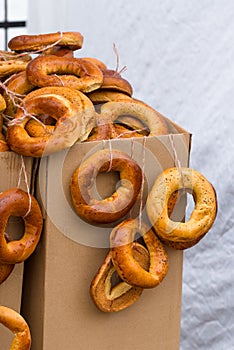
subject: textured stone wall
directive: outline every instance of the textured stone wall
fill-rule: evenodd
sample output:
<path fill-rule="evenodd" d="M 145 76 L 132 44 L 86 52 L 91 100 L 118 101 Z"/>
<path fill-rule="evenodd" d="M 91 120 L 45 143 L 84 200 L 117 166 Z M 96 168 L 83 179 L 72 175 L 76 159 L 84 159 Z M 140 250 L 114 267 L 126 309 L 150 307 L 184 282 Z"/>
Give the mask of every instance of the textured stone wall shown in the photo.
<path fill-rule="evenodd" d="M 147 0 L 133 0 L 123 1 L 100 0 L 30 1 L 29 31 L 33 33 L 66 30 L 76 30 L 81 32 L 85 38 L 81 56 L 95 56 L 107 63 L 109 67 L 116 68 L 116 57 L 113 50 L 113 42 L 117 47 L 120 59 L 120 68 L 126 65 L 128 70 L 122 75 L 132 83 L 135 97 L 143 100 L 191 132 L 193 136 L 190 166 L 203 173 L 213 184 L 217 192 L 219 207 L 217 219 L 210 233 L 196 246 L 184 253 L 183 300 L 181 328 L 181 350 L 234 350 L 233 336 L 234 332 L 234 236 L 233 232 L 234 220 L 234 197 L 233 172 L 234 144 L 233 137 L 234 115 L 234 6 L 233 0 Z"/>

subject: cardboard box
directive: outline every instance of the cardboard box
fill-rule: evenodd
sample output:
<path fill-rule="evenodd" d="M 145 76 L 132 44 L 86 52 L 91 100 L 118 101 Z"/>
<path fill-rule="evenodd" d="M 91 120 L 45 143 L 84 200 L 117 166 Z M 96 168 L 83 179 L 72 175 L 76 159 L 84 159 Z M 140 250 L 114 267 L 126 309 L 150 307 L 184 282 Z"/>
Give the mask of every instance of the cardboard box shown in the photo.
<path fill-rule="evenodd" d="M 44 230 L 40 244 L 34 253 L 25 264 L 25 271 L 22 312 L 29 322 L 32 335 L 32 350 L 72 350 L 76 349 L 85 350 L 110 349 L 114 350 L 145 349 L 175 350 L 179 349 L 180 337 L 180 320 L 181 312 L 183 252 L 167 248 L 170 266 L 169 271 L 162 283 L 157 288 L 145 290 L 139 300 L 129 308 L 117 313 L 103 313 L 96 308 L 89 294 L 90 283 L 102 263 L 109 248 L 109 241 L 110 227 L 97 227 L 89 225 L 80 219 L 73 210 L 69 188 L 70 179 L 74 171 L 86 156 L 102 148 L 119 149 L 127 153 L 140 164 L 146 175 L 145 183 L 149 191 L 156 177 L 163 169 L 177 165 L 188 166 L 190 149 L 191 135 L 186 131 L 167 120 L 170 124 L 170 135 L 144 138 L 115 140 L 99 142 L 89 142 L 74 145 L 71 149 L 43 158 L 38 172 L 37 195 L 44 208 Z M 116 180 L 109 174 L 98 175 L 96 185 L 98 193 L 107 194 L 112 193 Z M 184 220 L 184 205 L 177 211 L 177 219 Z M 144 205 L 141 210 L 142 220 L 147 220 Z M 132 212 L 139 210 L 139 201 Z"/>
<path fill-rule="evenodd" d="M 0 304 L 11 308 L 20 313 L 22 291 L 24 263 L 19 263 L 21 264 L 16 264 L 12 272 L 8 278 L 0 285 Z M 15 187 L 17 187 L 20 175 L 20 171 L 22 162 L 21 157 L 13 152 L 2 152 L 0 155 L 0 192 Z M 13 334 L 4 326 L 0 325 L 0 339 L 1 349 L 9 349 L 11 342 L 13 338 Z M 19 231 L 23 232 L 22 222 L 16 218 L 10 217 L 9 219 L 7 229 L 11 232 L 11 236 L 17 238 Z M 24 158 L 25 167 L 29 186 L 30 186 L 33 161 L 32 158 Z M 19 187 L 26 191 L 26 186 L 23 175 L 22 176 Z"/>

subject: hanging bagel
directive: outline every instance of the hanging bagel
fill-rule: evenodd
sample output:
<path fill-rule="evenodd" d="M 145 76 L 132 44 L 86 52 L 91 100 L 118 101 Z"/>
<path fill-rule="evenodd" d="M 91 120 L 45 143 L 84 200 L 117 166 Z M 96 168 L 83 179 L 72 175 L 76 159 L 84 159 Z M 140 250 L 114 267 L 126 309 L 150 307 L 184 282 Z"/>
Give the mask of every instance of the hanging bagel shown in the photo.
<path fill-rule="evenodd" d="M 104 312 L 117 312 L 125 309 L 130 306 L 137 301 L 143 292 L 143 288 L 138 287 L 134 287 L 121 280 L 116 284 L 112 287 L 112 278 L 116 271 L 113 265 L 112 260 L 112 256 L 111 251 L 109 251 L 102 265 L 93 279 L 91 283 L 90 290 L 90 294 L 97 308 Z M 136 261 L 141 265 L 143 269 L 147 270 L 149 267 L 149 255 L 147 250 L 140 243 L 133 242 L 131 247 L 133 256 Z"/>
<path fill-rule="evenodd" d="M 129 219 L 123 221 L 112 230 L 110 237 L 110 244 L 113 264 L 119 276 L 127 283 L 135 287 L 148 288 L 154 288 L 160 284 L 167 274 L 169 265 L 167 253 L 163 245 L 152 230 L 143 222 L 139 223 L 137 219 Z M 132 253 L 131 246 L 137 232 L 139 233 L 143 239 L 149 252 L 150 260 L 150 265 L 148 270 L 143 269 L 135 259 Z"/>
<path fill-rule="evenodd" d="M 137 197 L 141 189 L 142 177 L 142 172 L 140 167 L 132 158 L 122 151 L 105 149 L 98 151 L 89 157 L 77 167 L 72 176 L 70 183 L 70 190 L 75 211 L 82 219 L 92 224 L 105 224 L 114 222 L 120 219 L 126 215 L 135 203 Z M 98 173 L 103 172 L 108 172 L 110 171 L 117 171 L 120 175 L 120 184 L 116 191 L 109 197 L 104 199 L 97 199 L 92 196 L 92 189 Z"/>
<path fill-rule="evenodd" d="M 184 167 L 180 168 L 175 167 L 164 170 L 157 178 L 149 194 L 146 205 L 147 213 L 150 221 L 159 237 L 168 244 L 178 249 L 184 249 L 192 246 L 195 244 L 209 231 L 213 224 L 216 216 L 217 211 L 216 194 L 214 188 L 206 178 L 200 173 L 193 169 Z M 195 206 L 188 221 L 186 222 L 178 222 L 170 219 L 168 213 L 168 203 L 169 199 L 174 192 L 179 190 L 183 190 L 186 192 L 191 192 L 195 202 Z"/>
<path fill-rule="evenodd" d="M 42 230 L 43 222 L 41 211 L 37 201 L 31 194 L 29 199 L 29 196 L 26 192 L 18 188 L 13 188 L 0 193 L 0 263 L 7 264 L 16 264 L 25 261 L 35 250 L 40 238 Z M 5 229 L 10 216 L 18 216 L 22 218 L 25 226 L 24 233 L 21 239 L 8 241 L 5 235 Z"/>
<path fill-rule="evenodd" d="M 13 341 L 12 341 L 11 345 L 10 350 L 30 350 L 31 346 L 31 335 L 29 327 L 27 323 L 23 317 L 17 312 L 14 310 L 8 307 L 0 305 L 0 323 L 11 331 L 14 335 Z"/>

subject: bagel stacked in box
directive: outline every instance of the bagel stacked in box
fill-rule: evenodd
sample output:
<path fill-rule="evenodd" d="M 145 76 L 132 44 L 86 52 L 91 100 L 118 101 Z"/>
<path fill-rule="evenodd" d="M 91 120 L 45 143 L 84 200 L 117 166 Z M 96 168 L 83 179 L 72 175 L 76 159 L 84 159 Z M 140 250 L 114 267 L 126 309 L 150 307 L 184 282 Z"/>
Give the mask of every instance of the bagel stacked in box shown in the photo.
<path fill-rule="evenodd" d="M 1 84 L 0 107 L 0 125 L 1 129 L 0 142 L 1 151 L 15 152 L 23 156 L 39 158 L 69 148 L 78 143 L 127 138 L 146 138 L 170 134 L 167 122 L 156 110 L 142 101 L 133 97 L 132 85 L 122 77 L 123 73 L 109 68 L 104 62 L 92 57 L 75 57 L 74 52 L 82 48 L 83 36 L 77 32 L 59 32 L 39 35 L 23 35 L 12 38 L 9 42 L 9 51 L 0 51 L 0 74 Z M 206 178 L 194 169 L 179 167 L 167 169 L 158 176 L 149 192 L 146 202 L 147 213 L 150 225 L 133 218 L 126 218 L 143 188 L 144 170 L 127 154 L 117 149 L 99 151 L 84 161 L 74 172 L 70 182 L 70 191 L 74 210 L 81 219 L 91 225 L 103 225 L 118 222 L 110 232 L 110 249 L 102 265 L 91 283 L 90 292 L 95 305 L 104 312 L 113 312 L 122 310 L 134 303 L 146 288 L 153 288 L 160 284 L 166 275 L 169 267 L 166 246 L 178 249 L 184 249 L 194 246 L 210 229 L 214 222 L 217 208 L 215 190 Z M 98 173 L 116 171 L 120 173 L 120 185 L 110 197 L 103 199 L 93 199 L 92 188 Z M 195 207 L 188 222 L 176 222 L 170 219 L 178 198 L 189 191 L 194 195 Z M 112 275 L 117 272 L 120 280 L 113 288 L 111 284 Z M 144 243 L 135 240 L 135 233 L 139 233 Z"/>

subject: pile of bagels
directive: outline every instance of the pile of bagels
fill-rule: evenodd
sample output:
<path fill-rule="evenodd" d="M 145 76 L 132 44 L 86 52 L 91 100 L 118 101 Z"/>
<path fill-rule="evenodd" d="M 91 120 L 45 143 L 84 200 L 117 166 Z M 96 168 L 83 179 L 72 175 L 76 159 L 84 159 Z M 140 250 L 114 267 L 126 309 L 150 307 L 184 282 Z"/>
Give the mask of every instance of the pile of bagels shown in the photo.
<path fill-rule="evenodd" d="M 13 38 L 8 42 L 9 51 L 0 51 L 0 152 L 14 152 L 24 157 L 41 158 L 68 148 L 78 143 L 116 139 L 157 136 L 169 134 L 167 122 L 156 110 L 142 101 L 133 97 L 132 85 L 122 75 L 122 71 L 108 68 L 104 62 L 92 57 L 74 57 L 83 44 L 83 36 L 78 32 L 59 32 L 38 35 L 21 35 Z M 108 225 L 118 222 L 110 232 L 110 249 L 102 265 L 91 282 L 90 295 L 98 309 L 105 312 L 117 312 L 130 306 L 139 298 L 145 288 L 153 288 L 159 285 L 166 275 L 169 267 L 167 246 L 180 250 L 192 247 L 209 231 L 215 220 L 217 207 L 215 190 L 210 182 L 199 172 L 190 168 L 176 167 L 167 169 L 158 176 L 146 199 L 146 208 L 150 225 L 135 218 L 127 217 L 141 193 L 144 175 L 140 166 L 127 154 L 117 149 L 108 150 L 104 149 L 96 152 L 75 169 L 70 182 L 70 191 L 74 210 L 81 219 L 91 225 Z M 18 188 L 6 190 L 0 194 L 0 283 L 4 282 L 12 271 L 14 264 L 24 261 L 33 253 L 39 241 L 43 224 L 40 208 L 36 198 Z M 93 199 L 92 188 L 98 173 L 111 171 L 120 172 L 120 185 L 110 197 L 103 199 Z M 187 191 L 193 194 L 195 205 L 188 222 L 177 222 L 170 219 L 174 208 L 180 197 Z M 26 231 L 20 241 L 10 240 L 4 232 L 10 215 L 23 217 Z M 2 311 L 6 316 L 6 310 L 0 308 L 0 323 L 8 324 L 1 315 Z M 135 240 L 136 234 L 140 234 L 141 240 Z M 118 281 L 113 286 L 113 275 Z"/>

